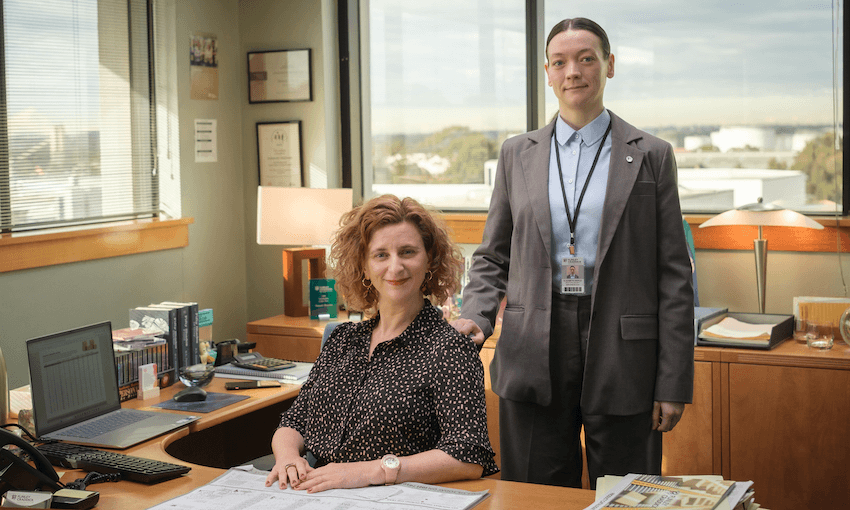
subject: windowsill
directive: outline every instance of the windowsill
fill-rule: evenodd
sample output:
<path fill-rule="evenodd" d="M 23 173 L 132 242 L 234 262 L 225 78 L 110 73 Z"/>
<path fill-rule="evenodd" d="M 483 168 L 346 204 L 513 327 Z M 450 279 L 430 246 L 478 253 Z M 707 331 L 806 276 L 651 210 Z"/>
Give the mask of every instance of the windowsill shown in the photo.
<path fill-rule="evenodd" d="M 182 218 L 174 220 L 143 220 L 120 222 L 106 226 L 98 226 L 90 228 L 65 229 L 0 235 L 0 273 L 5 272 L 90 260 L 184 247 L 188 246 L 189 237 L 188 225 L 194 222 L 194 218 Z"/>
<path fill-rule="evenodd" d="M 823 230 L 803 229 L 779 227 L 763 227 L 763 237 L 769 241 L 769 250 L 774 251 L 817 252 L 834 252 L 837 248 L 837 229 L 840 234 L 841 252 L 850 251 L 850 217 L 817 217 L 810 217 L 825 227 Z M 708 215 L 685 215 L 693 234 L 696 249 L 719 250 L 753 250 L 753 242 L 758 236 L 758 228 L 746 226 L 714 227 L 702 230 L 698 226 L 714 215 Z M 467 244 L 481 244 L 487 213 L 450 213 L 443 216 L 455 242 Z"/>

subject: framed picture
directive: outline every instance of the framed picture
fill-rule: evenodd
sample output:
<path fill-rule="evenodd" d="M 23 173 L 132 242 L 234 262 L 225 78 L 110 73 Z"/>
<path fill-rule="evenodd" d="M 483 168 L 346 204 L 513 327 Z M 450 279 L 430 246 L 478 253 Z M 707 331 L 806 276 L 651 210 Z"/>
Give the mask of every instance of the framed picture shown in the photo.
<path fill-rule="evenodd" d="M 312 101 L 311 49 L 300 49 L 298 50 L 284 50 L 257 52 L 248 52 L 249 98 L 249 103 L 285 102 L 296 101 Z"/>
<path fill-rule="evenodd" d="M 301 153 L 301 121 L 288 121 L 286 122 L 261 122 L 256 124 L 257 131 L 258 147 L 259 186 L 302 187 L 302 171 L 303 167 Z"/>

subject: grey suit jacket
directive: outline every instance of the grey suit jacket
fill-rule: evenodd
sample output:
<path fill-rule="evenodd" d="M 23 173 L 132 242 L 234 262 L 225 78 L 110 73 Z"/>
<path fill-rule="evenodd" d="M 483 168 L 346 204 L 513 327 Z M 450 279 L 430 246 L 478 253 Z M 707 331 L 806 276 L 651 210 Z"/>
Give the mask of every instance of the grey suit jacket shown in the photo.
<path fill-rule="evenodd" d="M 598 243 L 592 298 L 592 311 L 581 404 L 583 412 L 591 414 L 631 415 L 651 410 L 653 401 L 691 402 L 693 389 L 693 296 L 691 272 L 677 190 L 675 162 L 670 144 L 635 128 L 612 113 L 612 144 L 609 175 Z M 548 192 L 548 168 L 553 122 L 541 129 L 511 138 L 503 144 L 482 244 L 474 253 L 469 282 L 464 290 L 461 317 L 474 320 L 487 337 L 491 335 L 502 296 L 507 295 L 501 333 L 491 367 L 492 389 L 504 399 L 550 404 L 549 347 L 552 302 L 551 225 Z"/>

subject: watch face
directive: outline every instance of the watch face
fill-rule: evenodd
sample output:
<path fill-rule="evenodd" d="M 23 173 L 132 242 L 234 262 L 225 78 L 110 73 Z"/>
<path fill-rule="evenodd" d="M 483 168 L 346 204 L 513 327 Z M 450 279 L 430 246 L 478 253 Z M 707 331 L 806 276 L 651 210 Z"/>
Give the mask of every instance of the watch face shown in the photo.
<path fill-rule="evenodd" d="M 398 458 L 394 456 L 389 456 L 383 459 L 383 465 L 390 469 L 396 469 L 400 464 L 400 462 Z"/>

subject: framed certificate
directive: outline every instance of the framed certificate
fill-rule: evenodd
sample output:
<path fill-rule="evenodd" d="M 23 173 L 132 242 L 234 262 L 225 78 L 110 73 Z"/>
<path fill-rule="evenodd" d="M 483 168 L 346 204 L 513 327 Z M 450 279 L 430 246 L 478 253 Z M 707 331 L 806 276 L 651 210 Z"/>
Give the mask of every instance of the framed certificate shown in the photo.
<path fill-rule="evenodd" d="M 299 50 L 284 50 L 257 52 L 248 52 L 249 96 L 249 103 L 304 101 L 312 101 L 311 54 L 311 49 L 301 49 Z"/>
<path fill-rule="evenodd" d="M 301 127 L 301 121 L 288 121 L 286 122 L 264 122 L 256 124 L 257 131 L 258 147 L 259 186 L 302 187 Z"/>

